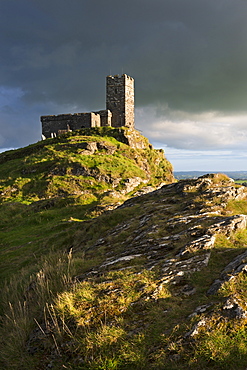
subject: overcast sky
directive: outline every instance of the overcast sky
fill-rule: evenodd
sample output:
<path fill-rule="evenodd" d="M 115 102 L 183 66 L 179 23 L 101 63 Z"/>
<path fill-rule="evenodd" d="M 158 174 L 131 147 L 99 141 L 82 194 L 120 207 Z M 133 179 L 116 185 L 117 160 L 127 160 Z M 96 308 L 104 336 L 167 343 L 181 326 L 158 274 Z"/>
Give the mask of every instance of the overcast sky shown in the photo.
<path fill-rule="evenodd" d="M 210 171 L 247 170 L 247 0 L 58 0 L 0 0 L 0 149 L 15 148 L 33 143 L 41 139 L 41 127 L 39 119 L 41 115 L 81 112 L 105 109 L 105 76 L 125 73 L 135 78 L 136 116 L 136 127 L 158 148 L 164 148 L 167 156 L 176 170 L 201 170 Z"/>

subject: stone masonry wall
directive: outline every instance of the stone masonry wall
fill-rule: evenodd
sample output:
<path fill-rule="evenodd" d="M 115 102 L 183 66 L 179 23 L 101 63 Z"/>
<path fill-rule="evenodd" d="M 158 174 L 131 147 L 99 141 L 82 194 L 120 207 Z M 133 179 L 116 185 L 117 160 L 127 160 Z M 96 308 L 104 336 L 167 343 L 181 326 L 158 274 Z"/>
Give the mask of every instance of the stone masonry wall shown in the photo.
<path fill-rule="evenodd" d="M 126 76 L 125 81 L 125 126 L 134 128 L 134 79 L 130 77 L 125 75 Z"/>
<path fill-rule="evenodd" d="M 109 110 L 100 110 L 102 111 L 93 112 L 98 114 L 100 115 L 100 119 L 101 123 L 100 125 L 104 127 L 105 126 L 111 126 L 112 124 L 112 112 Z"/>
<path fill-rule="evenodd" d="M 59 131 L 70 130 L 74 131 L 82 128 L 99 127 L 101 126 L 100 115 L 92 112 L 88 113 L 64 114 L 60 115 L 42 116 L 41 118 L 42 126 L 42 133 L 45 138 L 56 136 L 59 134 Z"/>
<path fill-rule="evenodd" d="M 134 128 L 134 79 L 124 73 L 122 76 L 117 75 L 115 76 L 107 76 L 106 81 L 106 109 L 94 112 L 86 113 L 66 114 L 43 116 L 41 117 L 42 129 L 42 134 L 43 138 L 47 138 L 56 136 L 67 131 L 72 131 L 84 128 L 107 126 L 120 127 L 124 126 Z"/>

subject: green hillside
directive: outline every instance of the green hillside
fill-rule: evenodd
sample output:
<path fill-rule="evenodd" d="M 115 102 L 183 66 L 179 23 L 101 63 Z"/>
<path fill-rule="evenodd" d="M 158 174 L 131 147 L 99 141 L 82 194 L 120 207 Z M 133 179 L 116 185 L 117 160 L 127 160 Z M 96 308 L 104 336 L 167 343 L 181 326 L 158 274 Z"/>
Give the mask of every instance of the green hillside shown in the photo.
<path fill-rule="evenodd" d="M 1 278 L 9 276 L 15 271 L 34 262 L 49 251 L 54 249 L 69 248 L 71 244 L 71 236 L 79 222 L 95 217 L 107 209 L 115 208 L 137 191 L 148 186 L 155 187 L 163 183 L 171 182 L 173 178 L 171 164 L 166 160 L 162 151 L 152 149 L 147 140 L 136 131 L 126 129 L 98 128 L 73 132 L 54 139 L 50 139 L 16 150 L 0 154 L 0 209 L 1 213 L 0 230 L 0 242 Z"/>
<path fill-rule="evenodd" d="M 162 151 L 154 149 L 138 132 L 125 129 L 100 128 L 71 133 L 0 155 L 1 197 L 0 246 L 2 290 L 0 340 L 0 368 L 32 370 L 59 369 L 105 370 L 194 369 L 245 369 L 247 365 L 246 327 L 247 309 L 246 304 L 247 188 L 237 185 L 224 174 L 206 175 L 194 180 L 174 181 L 171 164 L 166 160 Z"/>

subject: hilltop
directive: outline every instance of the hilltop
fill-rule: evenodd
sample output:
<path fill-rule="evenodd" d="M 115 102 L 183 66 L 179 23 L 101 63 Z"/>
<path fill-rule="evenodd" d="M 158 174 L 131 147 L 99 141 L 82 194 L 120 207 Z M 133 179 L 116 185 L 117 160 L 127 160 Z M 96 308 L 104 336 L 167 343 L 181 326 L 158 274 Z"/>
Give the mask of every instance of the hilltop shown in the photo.
<path fill-rule="evenodd" d="M 140 185 L 146 184 L 156 186 L 164 182 L 173 181 L 172 166 L 165 158 L 162 150 L 155 150 L 147 140 L 134 129 L 105 127 L 84 129 L 65 134 L 57 138 L 45 140 L 27 147 L 0 154 L 1 176 L 0 202 L 18 201 L 29 204 L 39 200 L 51 199 L 55 196 L 79 196 L 84 195 L 84 202 L 87 197 L 87 203 L 93 202 L 89 198 L 95 194 L 95 200 L 106 196 L 106 191 L 115 191 L 115 195 L 120 198 Z"/>
<path fill-rule="evenodd" d="M 95 217 L 109 209 L 114 209 L 135 193 L 149 192 L 165 183 L 169 183 L 174 180 L 171 165 L 166 159 L 162 150 L 154 150 L 147 139 L 134 130 L 123 128 L 106 128 L 84 129 L 80 131 L 71 132 L 54 139 L 48 139 L 18 150 L 14 150 L 0 154 L 0 196 L 1 224 L 0 237 L 2 267 L 5 274 L 11 275 L 12 271 L 30 263 L 34 253 L 37 258 L 53 248 L 69 247 L 71 235 L 71 223 L 84 221 Z"/>
<path fill-rule="evenodd" d="M 247 188 L 236 184 L 224 174 L 208 174 L 197 179 L 174 181 L 171 164 L 166 160 L 162 151 L 154 150 L 147 140 L 137 132 L 124 129 L 99 128 L 70 133 L 55 139 L 50 139 L 19 150 L 5 153 L 1 156 L 1 243 L 2 277 L 6 282 L 3 292 L 2 304 L 1 355 L 3 368 L 12 369 L 131 369 L 246 369 L 246 328 L 247 308 L 246 304 Z"/>

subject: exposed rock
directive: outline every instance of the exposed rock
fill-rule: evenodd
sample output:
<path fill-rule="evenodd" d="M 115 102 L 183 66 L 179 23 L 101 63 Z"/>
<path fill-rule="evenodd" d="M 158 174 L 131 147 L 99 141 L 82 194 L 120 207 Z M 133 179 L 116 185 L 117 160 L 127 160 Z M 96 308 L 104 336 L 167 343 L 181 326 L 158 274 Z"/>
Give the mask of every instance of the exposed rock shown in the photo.
<path fill-rule="evenodd" d="M 216 238 L 215 235 L 206 235 L 208 234 L 201 236 L 195 240 L 188 244 L 180 251 L 179 256 L 183 256 L 189 254 L 187 253 L 191 253 L 199 251 L 205 249 L 209 249 L 213 248 L 215 241 Z"/>
<path fill-rule="evenodd" d="M 97 142 L 84 142 L 86 143 L 81 143 L 80 148 L 84 150 L 80 152 L 82 153 L 80 154 L 86 155 L 90 155 L 94 154 L 94 152 L 98 149 Z"/>
<path fill-rule="evenodd" d="M 163 183 L 161 184 L 156 188 L 151 186 L 141 187 L 143 188 L 139 190 L 133 194 L 133 197 L 140 196 L 146 194 L 147 194 L 156 190 L 160 188 L 166 184 Z"/>
<path fill-rule="evenodd" d="M 194 337 L 199 334 L 201 329 L 205 327 L 210 320 L 209 318 L 204 317 L 194 325 L 191 331 L 187 332 L 184 337 L 186 338 L 190 337 Z"/>
<path fill-rule="evenodd" d="M 179 282 L 181 278 L 188 274 L 198 271 L 207 266 L 210 258 L 210 251 L 205 253 L 196 255 L 191 257 L 187 259 L 180 260 L 179 258 L 175 258 L 165 261 L 162 268 L 162 278 L 163 282 L 175 284 Z"/>
<path fill-rule="evenodd" d="M 217 223 L 216 223 L 210 227 L 209 226 L 208 232 L 212 234 L 215 233 L 219 233 L 224 234 L 228 236 L 233 232 L 239 230 L 237 229 L 242 229 L 246 228 L 247 224 L 247 215 L 243 215 L 239 214 L 241 215 L 236 215 L 229 217 L 228 217 Z"/>
<path fill-rule="evenodd" d="M 106 152 L 109 155 L 115 154 L 114 153 L 116 150 L 116 146 L 111 146 L 103 142 L 97 142 L 97 148 L 98 150 L 102 150 Z"/>
<path fill-rule="evenodd" d="M 222 314 L 227 317 L 233 319 L 246 319 L 247 317 L 247 306 L 246 309 L 243 308 L 235 297 L 229 297 L 225 303 L 222 309 Z"/>
<path fill-rule="evenodd" d="M 164 283 L 180 284 L 185 277 L 208 266 L 211 253 L 210 251 L 214 246 L 217 233 L 224 234 L 228 237 L 236 230 L 246 228 L 247 224 L 247 215 L 224 216 L 223 212 L 225 204 L 216 211 L 210 204 L 215 196 L 214 188 L 217 191 L 217 199 L 237 197 L 241 192 L 241 197 L 247 193 L 242 193 L 243 187 L 233 190 L 232 180 L 222 175 L 210 175 L 194 180 L 183 181 L 163 186 L 157 190 L 131 199 L 125 202 L 120 208 L 131 207 L 140 203 L 143 211 L 136 226 L 132 229 L 132 223 L 137 222 L 136 218 L 130 219 L 128 223 L 120 223 L 105 236 L 104 246 L 107 258 L 97 269 L 101 270 L 109 265 L 109 261 L 124 261 L 131 256 L 142 256 L 142 260 L 147 269 L 152 269 L 158 266 L 161 272 L 160 279 Z M 137 186 L 142 180 L 141 178 L 128 179 L 126 192 Z M 119 236 L 123 231 L 126 235 L 125 240 L 121 242 L 121 248 L 118 241 Z M 201 202 L 195 202 L 194 191 L 201 196 Z M 87 250 L 97 248 L 98 241 Z M 206 211 L 203 199 L 209 203 Z M 159 236 L 162 230 L 166 230 L 166 235 Z M 148 214 L 147 209 L 151 206 L 153 211 Z M 118 253 L 114 247 L 115 241 L 118 245 Z M 112 268 L 119 265 L 115 262 L 111 264 Z M 224 185 L 221 192 L 219 190 L 223 180 Z M 187 294 L 185 289 L 182 294 Z"/>
<path fill-rule="evenodd" d="M 211 309 L 207 316 L 206 313 L 207 309 L 213 307 L 213 304 L 205 305 L 199 307 L 188 317 L 190 318 L 199 315 L 204 314 L 204 316 L 193 326 L 192 330 L 186 333 L 184 337 L 187 338 L 192 338 L 198 335 L 202 330 L 211 331 L 212 329 L 212 325 L 215 326 L 223 320 L 245 320 L 247 317 L 247 306 L 245 303 L 245 307 L 242 306 L 236 297 L 232 296 L 226 299 L 221 308 Z"/>
<path fill-rule="evenodd" d="M 186 284 L 181 290 L 181 294 L 183 294 L 185 296 L 190 296 L 196 293 L 196 288 L 193 286 Z"/>
<path fill-rule="evenodd" d="M 212 189 L 208 189 L 205 191 L 205 195 L 211 197 L 211 198 L 214 196 L 218 197 L 219 196 L 224 199 L 228 200 L 233 199 L 242 199 L 246 196 L 244 186 L 237 188 L 233 186 L 229 186 L 227 187 L 217 187 Z"/>
<path fill-rule="evenodd" d="M 208 308 L 212 307 L 212 304 L 205 304 L 207 305 L 198 306 L 195 310 L 190 316 L 189 314 L 189 318 L 199 315 L 206 312 L 208 309 Z"/>
<path fill-rule="evenodd" d="M 193 241 L 187 245 L 178 253 L 182 256 L 187 253 L 190 252 L 190 253 L 204 249 L 209 249 L 213 247 L 216 239 L 216 235 L 220 233 L 230 237 L 231 233 L 237 230 L 246 228 L 247 222 L 247 215 L 237 215 L 235 216 L 228 217 L 219 222 L 212 224 L 207 230 L 207 234 L 201 236 Z"/>
<path fill-rule="evenodd" d="M 115 260 L 109 260 L 104 263 L 104 264 L 100 266 L 100 268 L 104 268 L 111 265 L 116 264 L 119 262 L 128 261 L 132 260 L 133 259 L 141 256 L 141 254 L 135 254 L 137 255 L 133 255 L 125 256 L 121 257 Z"/>
<path fill-rule="evenodd" d="M 147 142 L 136 130 L 128 129 L 129 130 L 119 128 L 119 134 L 120 134 L 118 139 L 124 143 L 132 147 L 133 148 L 139 149 L 143 149 L 147 148 Z M 151 144 L 149 144 L 150 146 L 150 148 L 152 148 Z"/>
<path fill-rule="evenodd" d="M 210 295 L 216 294 L 222 285 L 223 282 L 219 279 L 216 279 L 209 289 L 208 288 L 207 294 Z"/>
<path fill-rule="evenodd" d="M 123 193 L 127 193 L 130 192 L 140 184 L 143 182 L 144 183 L 148 182 L 147 180 L 143 180 L 143 179 L 139 177 L 135 177 L 133 178 L 129 178 L 125 180 L 123 186 L 124 184 L 125 190 L 124 188 Z"/>
<path fill-rule="evenodd" d="M 223 283 L 232 279 L 239 273 L 242 271 L 247 272 L 247 251 L 238 256 L 232 261 L 228 264 L 222 272 L 219 278 L 215 280 L 211 286 L 208 290 L 207 294 L 209 295 L 216 294 L 221 287 L 222 287 Z"/>

